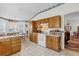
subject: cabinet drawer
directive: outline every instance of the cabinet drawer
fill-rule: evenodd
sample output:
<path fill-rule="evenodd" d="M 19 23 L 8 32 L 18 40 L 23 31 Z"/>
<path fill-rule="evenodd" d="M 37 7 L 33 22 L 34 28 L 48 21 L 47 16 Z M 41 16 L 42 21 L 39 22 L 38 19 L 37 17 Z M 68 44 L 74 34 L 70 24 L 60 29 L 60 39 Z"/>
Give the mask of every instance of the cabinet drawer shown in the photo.
<path fill-rule="evenodd" d="M 10 41 L 3 41 L 5 42 L 0 42 L 0 45 L 10 45 Z"/>
<path fill-rule="evenodd" d="M 20 43 L 15 43 L 11 44 L 11 46 L 17 46 L 22 44 Z"/>
<path fill-rule="evenodd" d="M 21 41 L 21 37 L 13 37 L 12 36 L 11 41 Z"/>
<path fill-rule="evenodd" d="M 10 41 L 10 39 L 1 39 L 0 42 L 3 42 Z"/>
<path fill-rule="evenodd" d="M 18 43 L 19 42 L 20 44 L 21 40 L 17 39 L 19 40 L 12 40 L 11 43 Z"/>
<path fill-rule="evenodd" d="M 15 53 L 21 50 L 21 49 L 20 45 L 16 46 L 12 46 L 12 51 L 11 49 L 12 52 L 10 53 Z"/>

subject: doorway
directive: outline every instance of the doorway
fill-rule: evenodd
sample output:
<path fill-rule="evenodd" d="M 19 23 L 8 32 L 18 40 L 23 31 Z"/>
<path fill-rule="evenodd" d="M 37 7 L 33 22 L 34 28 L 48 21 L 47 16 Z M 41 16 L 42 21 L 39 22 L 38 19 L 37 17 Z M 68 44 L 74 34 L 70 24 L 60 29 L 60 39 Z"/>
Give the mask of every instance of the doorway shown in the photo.
<path fill-rule="evenodd" d="M 72 13 L 66 14 L 64 17 L 64 32 L 65 30 L 64 34 L 65 38 L 64 36 L 65 42 L 65 48 L 73 50 L 79 51 L 79 12 L 74 12 Z"/>

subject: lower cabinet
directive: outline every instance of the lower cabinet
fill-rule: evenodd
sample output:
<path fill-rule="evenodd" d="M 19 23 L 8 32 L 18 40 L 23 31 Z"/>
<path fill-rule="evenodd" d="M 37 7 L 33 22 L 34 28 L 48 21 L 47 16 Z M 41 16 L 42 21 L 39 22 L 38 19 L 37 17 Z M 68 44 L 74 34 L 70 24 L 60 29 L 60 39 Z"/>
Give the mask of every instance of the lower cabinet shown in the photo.
<path fill-rule="evenodd" d="M 37 34 L 33 34 L 33 42 L 38 43 L 38 34 L 36 33 Z"/>
<path fill-rule="evenodd" d="M 29 40 L 33 42 L 32 37 L 32 33 L 29 33 Z"/>
<path fill-rule="evenodd" d="M 7 55 L 11 54 L 11 50 L 10 39 L 1 39 L 0 42 L 0 54 L 1 56 L 6 55 Z"/>
<path fill-rule="evenodd" d="M 5 46 L 0 45 L 0 56 L 6 55 L 6 53 Z"/>
<path fill-rule="evenodd" d="M 47 36 L 46 37 L 46 47 L 52 49 L 52 41 L 51 37 Z"/>
<path fill-rule="evenodd" d="M 0 40 L 0 56 L 3 56 L 12 55 L 12 54 L 17 52 L 21 50 L 21 38 L 19 37 L 14 37 L 16 38 L 10 37 L 12 38 L 7 38 L 3 39 L 5 38 L 1 39 Z"/>
<path fill-rule="evenodd" d="M 12 53 L 11 51 L 12 54 L 20 51 L 20 45 L 14 45 L 10 48 L 13 48 L 11 49 Z"/>
<path fill-rule="evenodd" d="M 30 33 L 29 37 L 30 41 L 35 42 L 33 43 L 38 43 L 38 34 L 36 33 Z"/>
<path fill-rule="evenodd" d="M 46 36 L 46 47 L 54 50 L 59 52 L 61 50 L 60 43 L 60 37 L 50 36 Z"/>
<path fill-rule="evenodd" d="M 10 52 L 11 50 L 9 45 L 5 44 L 6 45 L 0 45 L 0 55 L 3 56 L 8 55 L 12 52 Z"/>
<path fill-rule="evenodd" d="M 12 54 L 17 52 L 21 50 L 21 41 L 19 37 L 14 38 L 16 37 L 12 38 L 11 43 L 11 52 Z"/>

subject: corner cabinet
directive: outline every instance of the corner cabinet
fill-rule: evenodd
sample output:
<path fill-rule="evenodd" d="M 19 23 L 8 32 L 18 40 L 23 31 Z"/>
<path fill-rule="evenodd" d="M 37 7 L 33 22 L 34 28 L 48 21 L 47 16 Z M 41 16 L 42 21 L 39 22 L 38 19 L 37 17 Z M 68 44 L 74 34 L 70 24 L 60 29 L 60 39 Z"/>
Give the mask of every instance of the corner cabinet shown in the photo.
<path fill-rule="evenodd" d="M 60 28 L 61 26 L 61 16 L 53 16 L 55 17 L 51 17 L 49 18 L 48 27 L 51 28 Z"/>

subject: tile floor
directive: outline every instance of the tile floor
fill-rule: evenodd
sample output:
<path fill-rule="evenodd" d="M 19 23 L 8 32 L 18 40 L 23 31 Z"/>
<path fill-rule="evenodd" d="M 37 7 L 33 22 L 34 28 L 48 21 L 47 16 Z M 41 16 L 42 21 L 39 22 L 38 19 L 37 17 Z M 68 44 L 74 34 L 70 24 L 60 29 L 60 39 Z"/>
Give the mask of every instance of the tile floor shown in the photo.
<path fill-rule="evenodd" d="M 75 51 L 70 51 L 72 50 L 65 49 L 60 52 L 56 52 L 50 49 L 42 47 L 36 44 L 31 42 L 29 40 L 23 41 L 22 42 L 22 48 L 21 52 L 19 52 L 11 56 L 79 56 L 79 52 Z"/>

